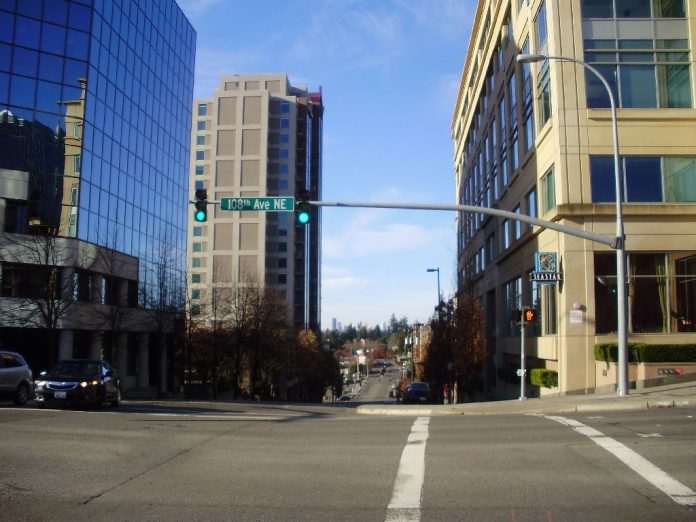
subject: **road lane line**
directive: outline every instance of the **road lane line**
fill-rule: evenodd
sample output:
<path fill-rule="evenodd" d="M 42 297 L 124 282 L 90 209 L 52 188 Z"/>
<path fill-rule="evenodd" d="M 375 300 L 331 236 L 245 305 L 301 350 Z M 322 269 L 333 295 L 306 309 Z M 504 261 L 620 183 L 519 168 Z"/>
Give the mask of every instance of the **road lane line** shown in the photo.
<path fill-rule="evenodd" d="M 601 447 L 611 453 L 647 481 L 662 491 L 678 504 L 688 506 L 696 506 L 696 493 L 685 485 L 678 481 L 634 451 L 616 440 L 578 421 L 564 417 L 541 415 L 545 417 L 570 427 L 575 431 L 588 437 Z"/>
<path fill-rule="evenodd" d="M 420 517 L 422 490 L 424 481 L 425 463 L 425 450 L 429 432 L 429 417 L 418 417 L 414 422 L 405 447 L 402 453 L 395 480 L 391 499 L 388 506 L 385 522 L 420 522 Z"/>

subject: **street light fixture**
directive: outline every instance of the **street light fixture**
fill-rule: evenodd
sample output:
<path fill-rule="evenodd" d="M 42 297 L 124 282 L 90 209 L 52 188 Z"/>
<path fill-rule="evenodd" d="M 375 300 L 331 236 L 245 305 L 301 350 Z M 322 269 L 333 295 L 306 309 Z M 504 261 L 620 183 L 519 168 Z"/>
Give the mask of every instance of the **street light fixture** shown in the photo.
<path fill-rule="evenodd" d="M 540 54 L 519 54 L 516 59 L 518 63 L 529 63 L 550 60 L 571 62 L 582 66 L 591 72 L 599 79 L 606 90 L 610 100 L 613 136 L 614 171 L 616 198 L 616 234 L 613 246 L 616 251 L 617 297 L 617 315 L 618 373 L 617 396 L 628 396 L 627 347 L 627 302 L 625 240 L 623 220 L 623 195 L 621 179 L 618 134 L 617 111 L 614 95 L 609 84 L 602 74 L 593 66 L 581 60 L 572 57 L 560 56 L 551 56 Z"/>
<path fill-rule="evenodd" d="M 438 293 L 437 306 L 439 307 L 441 301 L 440 280 L 440 271 L 439 267 L 435 268 L 428 268 L 426 271 L 430 273 L 433 272 L 437 272 L 437 283 Z"/>

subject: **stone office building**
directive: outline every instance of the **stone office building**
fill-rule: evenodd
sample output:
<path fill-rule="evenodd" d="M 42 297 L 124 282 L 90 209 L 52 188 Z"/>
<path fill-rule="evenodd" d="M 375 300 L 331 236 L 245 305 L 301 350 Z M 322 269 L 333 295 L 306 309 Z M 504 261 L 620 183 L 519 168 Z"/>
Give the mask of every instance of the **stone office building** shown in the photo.
<path fill-rule="evenodd" d="M 532 63 L 517 63 L 516 55 L 533 53 L 581 60 L 595 67 L 607 79 L 617 99 L 627 258 L 629 343 L 682 344 L 696 343 L 696 119 L 693 56 L 696 28 L 696 4 L 690 0 L 603 0 L 480 0 L 478 4 L 452 122 L 458 202 L 516 212 L 614 237 L 616 218 L 612 123 L 608 92 L 599 80 L 581 65 L 554 59 Z M 595 363 L 594 345 L 617 341 L 616 256 L 611 247 L 516 221 L 462 213 L 458 219 L 458 256 L 460 279 L 472 282 L 485 310 L 485 331 L 489 355 L 485 378 L 489 395 L 516 398 L 520 385 L 508 378 L 520 365 L 520 331 L 512 322 L 511 311 L 527 305 L 539 309 L 540 323 L 528 328 L 526 366 L 557 370 L 559 385 L 555 392 L 572 393 L 612 386 L 616 381 L 615 369 Z M 537 253 L 555 253 L 561 281 L 553 285 L 530 280 Z M 650 378 L 631 373 L 630 381 Z"/>

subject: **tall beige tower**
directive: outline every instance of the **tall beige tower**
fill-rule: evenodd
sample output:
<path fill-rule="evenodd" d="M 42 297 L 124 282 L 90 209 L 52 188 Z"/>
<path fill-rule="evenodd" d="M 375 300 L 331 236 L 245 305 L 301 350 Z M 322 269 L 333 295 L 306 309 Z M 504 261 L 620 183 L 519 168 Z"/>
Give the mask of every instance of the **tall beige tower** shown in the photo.
<path fill-rule="evenodd" d="M 223 76 L 211 99 L 194 100 L 190 186 L 191 200 L 197 189 L 206 189 L 209 202 L 216 202 L 225 197 L 293 196 L 301 189 L 309 190 L 312 198 L 319 199 L 321 188 L 321 140 L 323 109 L 321 93 L 309 93 L 305 88 L 292 86 L 285 74 L 246 74 Z M 292 212 L 243 212 L 222 210 L 219 204 L 209 205 L 207 222 L 196 222 L 190 215 L 188 260 L 190 304 L 193 314 L 208 316 L 214 312 L 213 290 L 253 285 L 275 289 L 286 305 L 287 319 L 298 327 L 318 328 L 319 286 L 320 214 L 315 208 L 310 225 L 298 225 Z"/>

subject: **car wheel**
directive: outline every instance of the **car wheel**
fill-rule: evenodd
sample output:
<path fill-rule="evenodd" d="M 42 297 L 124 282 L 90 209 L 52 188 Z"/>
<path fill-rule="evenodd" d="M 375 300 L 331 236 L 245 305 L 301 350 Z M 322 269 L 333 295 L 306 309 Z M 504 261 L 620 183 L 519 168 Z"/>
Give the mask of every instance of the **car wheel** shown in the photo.
<path fill-rule="evenodd" d="M 111 401 L 111 406 L 116 408 L 121 406 L 121 392 L 120 387 L 117 391 L 116 397 L 115 399 Z"/>
<path fill-rule="evenodd" d="M 29 396 L 30 392 L 29 387 L 26 383 L 21 383 L 17 388 L 14 399 L 14 403 L 17 405 L 23 405 L 29 400 Z"/>

